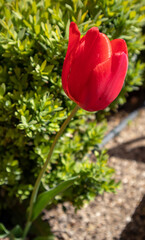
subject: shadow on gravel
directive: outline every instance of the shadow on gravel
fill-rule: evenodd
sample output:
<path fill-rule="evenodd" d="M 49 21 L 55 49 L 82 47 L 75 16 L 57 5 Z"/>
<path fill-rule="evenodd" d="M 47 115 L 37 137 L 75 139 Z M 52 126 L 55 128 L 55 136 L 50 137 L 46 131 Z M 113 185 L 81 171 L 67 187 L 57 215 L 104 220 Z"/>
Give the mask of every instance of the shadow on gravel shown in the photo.
<path fill-rule="evenodd" d="M 108 150 L 108 154 L 111 156 L 120 157 L 118 158 L 126 159 L 139 162 L 141 163 L 145 163 L 145 136 L 142 137 L 133 139 L 130 141 L 125 142 L 121 144 L 119 144 L 115 147 Z M 132 216 L 131 220 L 126 226 L 122 232 L 119 239 L 118 238 L 115 240 L 145 240 L 145 194 L 144 196 L 139 204 L 135 210 L 135 211 Z"/>
<path fill-rule="evenodd" d="M 111 156 L 115 156 L 123 159 L 126 158 L 124 159 L 134 160 L 138 162 L 142 162 L 145 163 L 145 136 L 139 138 L 137 138 L 130 141 L 125 142 L 122 144 L 117 145 L 117 147 L 112 148 L 108 150 L 108 154 Z"/>
<path fill-rule="evenodd" d="M 120 236 L 119 240 L 145 240 L 145 194 L 142 200 L 136 209 L 133 215 L 132 214 L 132 218 L 131 222 L 128 223 L 123 231 Z"/>

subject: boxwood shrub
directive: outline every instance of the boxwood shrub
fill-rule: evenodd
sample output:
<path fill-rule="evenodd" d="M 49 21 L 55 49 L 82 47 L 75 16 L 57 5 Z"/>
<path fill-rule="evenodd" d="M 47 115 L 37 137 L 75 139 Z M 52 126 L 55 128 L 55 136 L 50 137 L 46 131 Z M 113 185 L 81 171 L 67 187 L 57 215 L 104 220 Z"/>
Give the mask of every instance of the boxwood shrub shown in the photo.
<path fill-rule="evenodd" d="M 100 1 L 94 0 L 70 0 L 66 1 L 62 0 L 57 1 L 47 0 L 1 0 L 0 5 L 0 186 L 0 209 L 7 209 L 28 200 L 38 173 L 46 158 L 55 135 L 59 130 L 62 123 L 74 106 L 74 103 L 67 98 L 62 88 L 61 79 L 62 67 L 67 48 L 69 27 L 70 22 L 73 21 L 77 23 L 82 35 L 84 35 L 89 28 L 96 26 L 111 39 L 118 38 L 122 38 L 126 40 L 128 46 L 129 56 L 129 67 L 124 87 L 118 98 L 105 111 L 101 111 L 97 113 L 89 113 L 80 109 L 65 131 L 58 143 L 46 173 L 44 177 L 40 191 L 54 186 L 64 180 L 75 175 L 80 175 L 80 178 L 75 185 L 62 195 L 56 198 L 53 202 L 70 200 L 77 208 L 81 207 L 83 203 L 106 191 L 115 191 L 117 184 L 112 177 L 114 170 L 107 166 L 107 156 L 105 151 L 95 150 L 96 160 L 90 158 L 91 150 L 100 143 L 106 130 L 106 123 L 105 116 L 109 113 L 110 109 L 116 109 L 118 105 L 124 103 L 128 92 L 135 90 L 141 86 L 143 81 L 142 74 L 144 66 L 138 59 L 140 52 L 144 47 L 144 37 L 142 34 L 142 26 L 144 22 L 145 14 L 145 0 L 104 0 Z"/>

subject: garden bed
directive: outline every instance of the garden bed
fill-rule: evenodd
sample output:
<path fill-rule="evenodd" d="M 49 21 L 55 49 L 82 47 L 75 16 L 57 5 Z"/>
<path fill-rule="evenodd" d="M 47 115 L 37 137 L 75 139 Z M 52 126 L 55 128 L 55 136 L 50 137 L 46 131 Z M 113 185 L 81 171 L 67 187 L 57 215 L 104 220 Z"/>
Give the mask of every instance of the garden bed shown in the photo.
<path fill-rule="evenodd" d="M 122 183 L 116 194 L 105 193 L 103 196 L 99 196 L 93 201 L 82 209 L 75 213 L 71 204 L 67 203 L 63 205 L 59 204 L 56 208 L 51 210 L 45 214 L 45 219 L 48 219 L 52 230 L 55 236 L 55 240 L 95 240 L 145 240 L 145 109 L 141 109 L 139 113 L 138 117 L 127 125 L 125 129 L 105 146 L 109 149 L 109 165 L 116 169 L 116 180 L 120 180 Z"/>

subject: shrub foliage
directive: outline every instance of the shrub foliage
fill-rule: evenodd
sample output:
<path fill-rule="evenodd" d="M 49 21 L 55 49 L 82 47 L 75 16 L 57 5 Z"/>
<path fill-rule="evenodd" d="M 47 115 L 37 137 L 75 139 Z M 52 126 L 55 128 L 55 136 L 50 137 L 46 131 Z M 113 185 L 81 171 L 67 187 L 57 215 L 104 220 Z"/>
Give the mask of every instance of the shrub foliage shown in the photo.
<path fill-rule="evenodd" d="M 41 190 L 51 187 L 72 176 L 80 175 L 74 186 L 54 201 L 69 200 L 77 207 L 82 206 L 83 202 L 92 199 L 96 194 L 100 194 L 106 191 L 114 191 L 117 185 L 112 178 L 113 170 L 107 166 L 107 155 L 103 150 L 100 154 L 96 151 L 96 161 L 91 160 L 88 154 L 94 147 L 95 145 L 100 143 L 106 129 L 106 124 L 105 120 L 97 125 L 97 117 L 101 116 L 101 119 L 105 119 L 106 113 L 109 112 L 110 108 L 115 109 L 118 103 L 123 105 L 127 93 L 139 87 L 142 83 L 142 78 L 141 76 L 144 65 L 138 61 L 138 56 L 143 47 L 144 38 L 142 35 L 142 26 L 145 16 L 145 0 L 104 0 L 100 1 L 94 0 L 71 0 L 67 1 L 61 0 L 57 1 L 47 0 L 1 0 L 0 7 L 0 140 L 0 183 L 1 187 L 0 196 L 0 207 L 4 208 L 8 206 L 13 206 L 17 201 L 21 202 L 28 198 L 33 188 L 34 183 L 40 169 L 46 158 L 55 135 L 59 130 L 62 123 L 75 104 L 67 98 L 62 90 L 61 79 L 61 71 L 67 48 L 69 27 L 70 22 L 75 20 L 83 36 L 91 26 L 96 26 L 111 39 L 118 38 L 122 38 L 126 40 L 128 46 L 129 56 L 129 67 L 124 88 L 116 101 L 108 108 L 98 114 L 88 113 L 81 109 L 78 112 L 76 116 L 69 125 L 65 133 L 58 142 L 57 147 L 43 179 L 43 183 Z"/>

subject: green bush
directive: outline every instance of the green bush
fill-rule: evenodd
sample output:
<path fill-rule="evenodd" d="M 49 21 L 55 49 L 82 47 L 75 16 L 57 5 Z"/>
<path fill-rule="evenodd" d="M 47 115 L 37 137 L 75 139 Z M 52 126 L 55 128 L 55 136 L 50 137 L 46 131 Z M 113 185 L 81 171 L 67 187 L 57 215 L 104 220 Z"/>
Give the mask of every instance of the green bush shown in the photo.
<path fill-rule="evenodd" d="M 55 185 L 68 178 L 80 174 L 80 178 L 73 187 L 53 201 L 61 201 L 70 200 L 77 208 L 81 207 L 84 201 L 88 201 L 93 198 L 96 194 L 100 194 L 106 191 L 114 191 L 117 185 L 112 178 L 113 170 L 107 166 L 107 156 L 104 151 L 100 153 L 96 152 L 97 160 L 91 160 L 88 154 L 95 146 L 100 143 L 104 135 L 106 128 L 105 115 L 109 112 L 110 108 L 115 109 L 118 104 L 123 104 L 128 92 L 138 88 L 142 83 L 143 80 L 141 76 L 144 66 L 138 59 L 138 55 L 143 48 L 144 37 L 142 35 L 142 26 L 145 15 L 145 1 L 140 0 L 104 0 L 100 1 L 94 0 L 71 0 L 67 1 L 61 0 L 57 1 L 47 0 L 1 0 L 0 5 L 0 123 L 0 183 L 1 187 L 0 194 L 0 208 L 14 207 L 17 202 L 21 203 L 28 198 L 33 188 L 34 183 L 42 165 L 46 158 L 55 135 L 59 130 L 62 123 L 75 104 L 66 97 L 62 88 L 61 79 L 61 71 L 67 48 L 69 27 L 70 22 L 75 20 L 83 36 L 91 26 L 96 26 L 111 39 L 118 38 L 122 38 L 126 40 L 129 52 L 129 67 L 125 85 L 120 95 L 114 103 L 104 111 L 95 114 L 86 112 L 80 109 L 75 117 L 68 126 L 66 131 L 59 141 L 56 148 L 50 164 L 44 177 L 41 191 Z M 98 119 L 103 119 L 100 124 Z"/>

